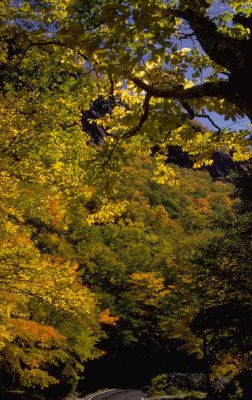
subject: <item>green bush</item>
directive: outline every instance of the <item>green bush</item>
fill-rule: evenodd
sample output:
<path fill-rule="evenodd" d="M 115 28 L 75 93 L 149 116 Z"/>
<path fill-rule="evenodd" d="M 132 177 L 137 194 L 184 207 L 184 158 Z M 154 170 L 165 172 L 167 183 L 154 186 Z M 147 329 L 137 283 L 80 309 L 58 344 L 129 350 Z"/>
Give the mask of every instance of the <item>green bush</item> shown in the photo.
<path fill-rule="evenodd" d="M 148 391 L 148 395 L 149 397 L 156 396 L 161 396 L 166 394 L 168 389 L 168 375 L 166 374 L 161 374 L 156 376 L 151 379 L 151 385 Z"/>

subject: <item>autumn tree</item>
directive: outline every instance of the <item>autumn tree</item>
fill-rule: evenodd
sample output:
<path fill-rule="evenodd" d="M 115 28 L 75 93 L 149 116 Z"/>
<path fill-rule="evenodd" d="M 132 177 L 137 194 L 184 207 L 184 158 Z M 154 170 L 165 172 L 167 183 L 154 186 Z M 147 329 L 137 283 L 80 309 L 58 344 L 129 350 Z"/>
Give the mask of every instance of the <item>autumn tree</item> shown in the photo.
<path fill-rule="evenodd" d="M 222 220 L 230 218 L 230 204 L 222 183 L 215 183 L 209 194 L 201 174 L 196 175 L 202 187 L 198 188 L 195 179 L 166 163 L 170 145 L 179 146 L 194 159 L 194 168 L 210 164 L 212 152 L 221 149 L 232 154 L 236 160 L 247 160 L 251 155 L 249 128 L 238 130 L 218 126 L 212 113 L 216 113 L 233 122 L 239 122 L 245 115 L 251 119 L 250 67 L 251 31 L 251 5 L 249 1 L 165 1 L 161 0 L 116 2 L 100 1 L 53 0 L 41 2 L 25 0 L 15 1 L 6 0 L 0 7 L 1 18 L 0 93 L 0 152 L 1 244 L 0 259 L 1 319 L 0 323 L 1 367 L 3 373 L 15 371 L 14 386 L 44 387 L 61 380 L 61 370 L 65 371 L 67 378 L 77 380 L 76 371 L 83 368 L 83 363 L 97 354 L 94 346 L 100 335 L 98 322 L 117 329 L 121 343 L 148 340 L 157 343 L 156 338 L 148 333 L 149 326 L 148 318 L 153 318 L 163 338 L 177 336 L 184 344 L 188 338 L 189 324 L 198 309 L 198 297 L 191 292 L 194 284 L 190 267 L 191 248 L 210 231 L 220 216 Z M 93 115 L 88 122 L 102 128 L 104 136 L 99 147 L 91 137 L 83 118 L 97 99 L 113 100 L 113 109 L 101 117 Z M 133 171 L 135 178 L 128 195 L 125 185 L 126 178 Z M 198 344 L 191 335 L 188 345 L 198 352 Z M 204 119 L 210 127 L 204 129 L 197 121 L 198 117 Z M 183 306 L 188 298 L 196 308 Z M 179 308 L 181 312 L 180 325 L 176 313 Z M 151 183 L 143 185 L 147 176 Z M 181 175 L 180 189 L 177 175 Z M 140 166 L 144 158 L 145 168 Z"/>
<path fill-rule="evenodd" d="M 196 253 L 197 243 L 215 235 L 214 228 L 218 220 L 228 220 L 232 217 L 231 202 L 228 196 L 230 192 L 230 185 L 220 182 L 213 182 L 207 173 L 180 169 L 175 169 L 180 183 L 172 187 L 157 184 L 152 173 L 153 167 L 148 159 L 139 157 L 126 166 L 127 177 L 115 196 L 116 201 L 127 200 L 126 208 L 122 214 L 117 216 L 114 221 L 104 223 L 101 219 L 91 219 L 92 225 L 87 225 L 85 219 L 87 208 L 91 208 L 91 217 L 99 205 L 94 194 L 93 201 L 85 205 L 78 202 L 72 203 L 72 209 L 69 215 L 71 220 L 68 233 L 63 237 L 69 242 L 78 261 L 83 278 L 95 294 L 102 309 L 109 309 L 112 316 L 118 318 L 115 325 L 103 325 L 107 336 L 103 338 L 100 345 L 106 354 L 99 361 L 87 364 L 88 384 L 92 381 L 92 374 L 103 365 L 106 371 L 101 378 L 104 385 L 112 379 L 116 379 L 120 382 L 140 378 L 141 371 L 145 371 L 145 380 L 162 359 L 163 364 L 173 351 L 185 356 L 188 354 L 195 360 L 202 357 L 202 341 L 190 328 L 190 324 L 200 308 L 199 302 L 193 290 L 194 280 L 191 258 Z M 120 368 L 120 361 L 129 359 L 138 359 L 135 375 L 124 375 Z M 62 252 L 61 241 L 50 240 L 50 232 L 46 236 L 42 235 L 39 240 L 46 245 L 48 250 Z M 115 375 L 108 372 L 114 367 Z"/>
<path fill-rule="evenodd" d="M 111 93 L 123 99 L 124 107 L 116 106 L 112 117 L 103 122 L 111 134 L 107 142 L 112 153 L 119 151 L 121 142 L 126 140 L 128 148 L 139 130 L 146 149 L 157 143 L 179 145 L 198 159 L 198 165 L 209 162 L 211 152 L 217 148 L 224 147 L 235 152 L 235 158 L 250 158 L 248 129 L 240 130 L 235 133 L 231 129 L 219 127 L 211 113 L 215 112 L 221 115 L 227 120 L 239 121 L 245 115 L 251 119 L 251 103 L 249 85 L 250 78 L 251 16 L 251 4 L 238 1 L 153 1 L 147 3 L 139 1 L 97 3 L 92 26 L 91 34 L 87 27 L 90 21 L 86 7 L 70 2 L 73 12 L 67 22 L 62 21 L 62 25 L 56 36 L 61 43 L 68 44 L 76 38 L 75 47 L 83 56 L 85 61 L 93 65 L 99 76 L 108 76 L 111 84 Z M 198 118 L 203 118 L 212 127 L 202 131 L 194 121 Z M 130 91 L 125 91 L 126 86 Z"/>
<path fill-rule="evenodd" d="M 251 377 L 251 331 L 250 327 L 251 321 L 251 200 L 250 192 L 251 176 L 251 166 L 247 166 L 232 178 L 236 187 L 233 196 L 233 217 L 228 221 L 219 220 L 217 224 L 217 231 L 215 237 L 210 237 L 200 244 L 194 257 L 193 268 L 195 279 L 195 291 L 199 294 L 200 308 L 192 324 L 192 329 L 205 341 L 205 350 L 208 364 L 213 374 L 213 378 L 220 375 L 231 377 L 230 393 L 226 392 L 224 397 L 248 399 L 251 395 L 249 381 Z"/>
<path fill-rule="evenodd" d="M 210 163 L 211 155 L 214 150 L 222 148 L 233 153 L 236 159 L 246 159 L 250 157 L 249 139 L 249 128 L 235 130 L 218 126 L 211 113 L 215 112 L 226 118 L 238 122 L 246 115 L 251 118 L 251 103 L 249 85 L 251 35 L 250 28 L 251 4 L 238 1 L 172 1 L 154 0 L 147 3 L 143 1 L 113 2 L 90 2 L 83 4 L 72 1 L 39 5 L 25 0 L 18 6 L 7 2 L 2 10 L 3 16 L 8 23 L 2 27 L 3 47 L 1 85 L 3 92 L 9 93 L 14 82 L 18 79 L 18 93 L 23 88 L 32 95 L 33 90 L 25 78 L 31 58 L 39 60 L 38 54 L 55 59 L 53 68 L 47 66 L 44 76 L 48 75 L 47 89 L 65 88 L 64 79 L 71 77 L 71 92 L 64 94 L 64 111 L 68 110 L 67 129 L 72 130 L 80 116 L 68 111 L 74 107 L 89 108 L 91 101 L 100 96 L 114 97 L 114 113 L 97 122 L 107 128 L 102 150 L 88 157 L 96 171 L 95 179 L 109 186 L 115 179 L 117 171 L 121 171 L 120 161 L 140 147 L 148 153 L 157 143 L 161 148 L 155 159 L 158 167 L 163 163 L 163 154 L 168 145 L 178 145 L 194 157 L 196 166 Z M 173 181 L 175 171 L 164 166 L 159 168 L 157 175 L 166 175 Z M 197 118 L 205 119 L 209 127 L 204 129 L 198 125 Z M 87 75 L 95 83 L 92 90 L 89 85 Z M 47 112 L 60 103 L 58 98 Z M 32 122 L 36 117 L 34 111 L 30 110 Z M 36 104 L 34 94 L 29 107 Z M 86 97 L 80 102 L 81 93 Z M 38 91 L 44 86 L 37 85 Z M 76 94 L 79 102 L 77 107 Z"/>
<path fill-rule="evenodd" d="M 45 388 L 56 383 L 69 383 L 67 390 L 74 388 L 78 380 L 78 372 L 82 371 L 84 362 L 98 354 L 95 345 L 100 335 L 99 322 L 99 313 L 94 295 L 78 278 L 78 265 L 73 258 L 64 259 L 57 254 L 50 254 L 39 247 L 36 241 L 36 230 L 50 229 L 51 235 L 57 231 L 65 232 L 67 225 L 66 205 L 82 180 L 81 156 L 76 157 L 75 148 L 79 134 L 80 144 L 78 151 L 84 155 L 84 148 L 89 149 L 80 122 L 80 108 L 77 101 L 83 101 L 83 92 L 80 99 L 75 91 L 73 103 L 66 94 L 71 92 L 70 84 L 76 85 L 75 77 L 69 72 L 68 76 L 59 58 L 50 46 L 32 43 L 35 25 L 36 34 L 41 33 L 41 42 L 45 33 L 39 23 L 47 25 L 50 21 L 43 19 L 43 8 L 34 10 L 34 15 L 29 4 L 13 4 L 7 1 L 0 6 L 1 18 L 5 23 L 1 25 L 1 72 L 0 81 L 1 113 L 0 124 L 1 130 L 0 149 L 1 157 L 0 168 L 1 172 L 0 193 L 1 204 L 0 217 L 1 244 L 0 259 L 0 287 L 1 297 L 0 316 L 0 366 L 2 379 L 1 389 Z M 69 108 L 62 104 L 68 100 Z M 91 86 L 93 80 L 88 80 Z"/>

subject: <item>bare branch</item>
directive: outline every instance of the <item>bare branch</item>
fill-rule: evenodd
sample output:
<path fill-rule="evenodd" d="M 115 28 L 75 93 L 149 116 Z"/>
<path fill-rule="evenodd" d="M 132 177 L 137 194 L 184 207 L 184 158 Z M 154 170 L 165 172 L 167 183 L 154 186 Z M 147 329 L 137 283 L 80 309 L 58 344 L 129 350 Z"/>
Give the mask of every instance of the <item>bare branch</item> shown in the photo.
<path fill-rule="evenodd" d="M 214 128 L 216 128 L 219 134 L 222 132 L 221 128 L 219 127 L 209 115 L 204 113 L 200 114 L 196 114 L 193 109 L 187 102 L 183 101 L 181 101 L 183 107 L 184 107 L 188 114 L 189 119 L 192 120 L 195 118 L 203 118 L 208 119 L 211 124 L 212 124 Z"/>
<path fill-rule="evenodd" d="M 201 118 L 205 118 L 209 120 L 209 121 L 213 126 L 214 127 L 217 129 L 218 133 L 221 133 L 222 131 L 221 129 L 208 114 L 197 114 L 196 117 Z"/>

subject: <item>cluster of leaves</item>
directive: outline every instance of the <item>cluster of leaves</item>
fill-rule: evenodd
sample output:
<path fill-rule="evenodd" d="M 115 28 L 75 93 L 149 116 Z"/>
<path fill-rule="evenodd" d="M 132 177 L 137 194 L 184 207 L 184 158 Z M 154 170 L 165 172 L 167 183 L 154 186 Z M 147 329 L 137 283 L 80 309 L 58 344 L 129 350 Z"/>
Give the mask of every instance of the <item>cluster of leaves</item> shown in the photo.
<path fill-rule="evenodd" d="M 27 2 L 7 2 L 0 6 L 2 24 L 1 29 L 0 119 L 1 138 L 0 143 L 1 160 L 0 165 L 1 239 L 0 266 L 0 364 L 2 389 L 19 387 L 46 388 L 52 384 L 67 382 L 70 390 L 77 383 L 78 371 L 82 371 L 84 361 L 99 354 L 94 348 L 100 335 L 99 322 L 99 313 L 94 296 L 78 277 L 78 265 L 73 257 L 65 259 L 40 250 L 36 242 L 35 232 L 38 226 L 45 226 L 53 233 L 56 229 L 64 233 L 67 228 L 67 204 L 76 193 L 88 197 L 83 177 L 86 163 L 92 153 L 86 142 L 87 138 L 82 130 L 80 120 L 81 110 L 89 104 L 95 84 L 71 59 L 71 50 L 64 52 L 52 44 L 45 44 L 45 27 L 53 23 L 53 16 L 47 13 L 47 5 Z M 78 82 L 75 76 L 81 71 Z M 58 15 L 63 12 L 63 2 Z"/>
<path fill-rule="evenodd" d="M 116 325 L 113 318 L 105 330 L 108 337 L 102 341 L 103 350 L 113 359 L 122 349 L 138 348 L 140 352 L 156 353 L 167 352 L 174 348 L 189 352 L 199 358 L 203 357 L 202 342 L 189 325 L 200 310 L 201 304 L 201 297 L 198 290 L 192 260 L 196 255 L 198 243 L 212 240 L 219 235 L 218 225 L 232 219 L 233 212 L 229 196 L 231 189 L 227 183 L 213 182 L 207 173 L 176 169 L 180 184 L 171 187 L 153 182 L 152 177 L 153 165 L 145 158 L 137 157 L 134 162 L 126 167 L 128 177 L 115 196 L 115 200 L 127 200 L 127 205 L 123 213 L 110 223 L 102 223 L 98 221 L 90 225 L 86 224 L 85 215 L 87 206 L 95 216 L 99 203 L 95 198 L 85 205 L 77 201 L 72 207 L 68 232 L 64 237 L 78 261 L 83 279 L 87 279 L 89 287 L 94 291 L 102 309 L 109 309 L 112 315 L 117 318 Z M 43 233 L 38 240 L 39 246 L 52 253 L 69 254 L 69 247 L 62 248 L 62 238 L 55 238 L 49 233 Z"/>
<path fill-rule="evenodd" d="M 1 325 L 0 331 L 2 387 L 46 387 L 50 384 L 60 381 L 55 373 L 59 369 L 68 368 L 69 376 L 76 374 L 76 370 L 82 370 L 82 364 L 85 359 L 95 356 L 94 346 L 99 336 L 99 314 L 94 296 L 88 288 L 82 284 L 77 272 L 78 265 L 74 259 L 64 259 L 39 250 L 34 235 L 36 223 L 44 224 L 52 231 L 59 229 L 63 233 L 66 229 L 66 214 L 65 205 L 59 193 L 47 183 L 41 184 L 36 170 L 28 173 L 33 180 L 39 179 L 37 184 L 33 183 L 30 179 L 26 179 L 18 172 L 19 166 L 17 161 L 14 172 L 12 163 L 5 159 L 5 163 L 1 181 L 1 244 L 0 259 L 1 271 L 0 275 L 1 303 L 0 307 Z M 46 169 L 42 169 L 43 173 L 47 174 Z"/>
<path fill-rule="evenodd" d="M 206 350 L 209 363 L 213 366 L 214 376 L 232 376 L 235 383 L 232 393 L 226 393 L 227 398 L 250 398 L 251 394 L 250 387 L 245 381 L 251 379 L 251 318 L 252 314 L 251 301 L 251 198 L 250 190 L 251 182 L 251 166 L 247 166 L 233 181 L 236 187 L 235 195 L 236 201 L 234 205 L 234 217 L 225 225 L 220 224 L 219 234 L 213 239 L 208 239 L 198 247 L 198 253 L 194 260 L 194 270 L 197 277 L 197 290 L 202 299 L 201 310 L 193 322 L 192 327 L 201 337 L 205 336 L 207 348 Z"/>
<path fill-rule="evenodd" d="M 125 167 L 128 176 L 113 199 L 128 201 L 125 210 L 110 223 L 97 221 L 90 225 L 85 222 L 86 207 L 95 215 L 100 202 L 94 198 L 85 205 L 78 203 L 72 204 L 69 229 L 66 240 L 77 258 L 81 272 L 88 280 L 90 287 L 95 293 L 100 305 L 104 309 L 103 322 L 107 322 L 106 339 L 101 342 L 108 360 L 112 359 L 124 349 L 136 349 L 139 353 L 147 352 L 150 358 L 156 353 L 169 354 L 171 350 L 185 351 L 203 360 L 204 372 L 211 375 L 212 382 L 221 376 L 230 377 L 242 376 L 251 370 L 250 349 L 250 332 L 247 323 L 251 318 L 251 303 L 250 194 L 250 176 L 246 168 L 234 181 L 242 201 L 231 199 L 232 187 L 226 183 L 212 181 L 206 172 L 175 169 L 180 182 L 174 186 L 161 185 L 153 181 L 152 166 L 149 159 L 137 156 L 132 164 Z M 46 245 L 50 252 L 59 252 L 61 240 L 51 242 L 50 235 L 46 234 L 39 239 L 41 247 Z M 112 317 L 105 311 L 110 310 Z M 244 387 L 240 392 L 248 390 Z"/>
<path fill-rule="evenodd" d="M 222 230 L 233 215 L 226 185 L 212 182 L 202 173 L 180 172 L 180 185 L 173 167 L 164 163 L 168 145 L 177 145 L 195 157 L 196 166 L 208 165 L 213 151 L 221 147 L 233 151 L 237 159 L 248 159 L 251 155 L 249 129 L 233 132 L 229 130 L 196 129 L 192 120 L 200 115 L 207 119 L 206 109 L 237 121 L 246 114 L 251 117 L 251 100 L 241 79 L 241 89 L 235 82 L 243 76 L 249 80 L 251 63 L 246 57 L 250 44 L 251 29 L 250 25 L 251 2 L 223 1 L 228 8 L 211 19 L 212 1 L 193 1 L 193 12 L 189 1 L 133 0 L 124 2 L 60 0 L 45 1 L 7 0 L 0 5 L 0 17 L 4 22 L 0 28 L 0 131 L 0 243 L 0 336 L 2 387 L 43 387 L 63 381 L 73 387 L 84 362 L 98 354 L 94 346 L 101 334 L 99 324 L 107 324 L 108 341 L 113 328 L 117 339 L 114 348 L 140 343 L 146 346 L 161 347 L 168 339 L 176 338 L 193 353 L 202 354 L 201 342 L 190 327 L 190 323 L 200 310 L 202 298 L 211 307 L 226 303 L 237 273 L 238 259 L 226 259 L 224 253 L 218 252 L 218 271 L 197 269 L 202 261 L 196 244 L 201 240 L 211 249 L 224 241 Z M 83 130 L 83 113 L 96 98 L 110 96 L 114 99 L 114 111 L 95 121 L 106 133 L 101 146 L 96 146 Z M 182 42 L 192 34 L 196 35 L 206 54 L 196 45 L 192 51 Z M 249 247 L 237 242 L 236 254 L 246 255 Z M 160 148 L 153 158 L 155 169 L 147 159 L 155 144 Z M 223 242 L 228 252 L 233 248 L 234 237 Z M 220 273 L 223 269 L 229 278 L 222 288 Z M 236 298 L 248 298 L 238 289 L 231 291 Z M 243 225 L 233 227 L 243 239 Z M 243 261 L 244 277 L 248 274 L 248 263 Z M 241 11 L 243 15 L 234 19 L 232 15 Z M 208 75 L 201 86 L 200 76 Z M 202 294 L 202 289 L 207 281 L 207 291 Z M 150 329 L 154 324 L 157 328 L 155 334 Z M 231 76 L 225 81 L 223 73 Z M 221 356 L 216 343 L 216 354 Z"/>

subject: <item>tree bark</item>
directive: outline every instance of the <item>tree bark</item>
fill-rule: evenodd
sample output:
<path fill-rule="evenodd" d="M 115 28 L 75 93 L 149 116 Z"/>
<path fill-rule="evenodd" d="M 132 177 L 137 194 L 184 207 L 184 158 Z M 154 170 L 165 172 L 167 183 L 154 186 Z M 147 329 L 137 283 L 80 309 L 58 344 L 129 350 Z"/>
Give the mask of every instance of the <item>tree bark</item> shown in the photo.
<path fill-rule="evenodd" d="M 213 61 L 227 69 L 231 72 L 242 68 L 246 65 L 247 57 L 247 49 L 249 41 L 245 39 L 239 40 L 223 34 L 219 32 L 216 25 L 209 17 L 198 10 L 196 6 L 197 1 L 192 1 L 192 5 L 184 9 L 179 8 L 174 11 L 175 15 L 187 21 L 189 25 L 203 49 Z"/>

